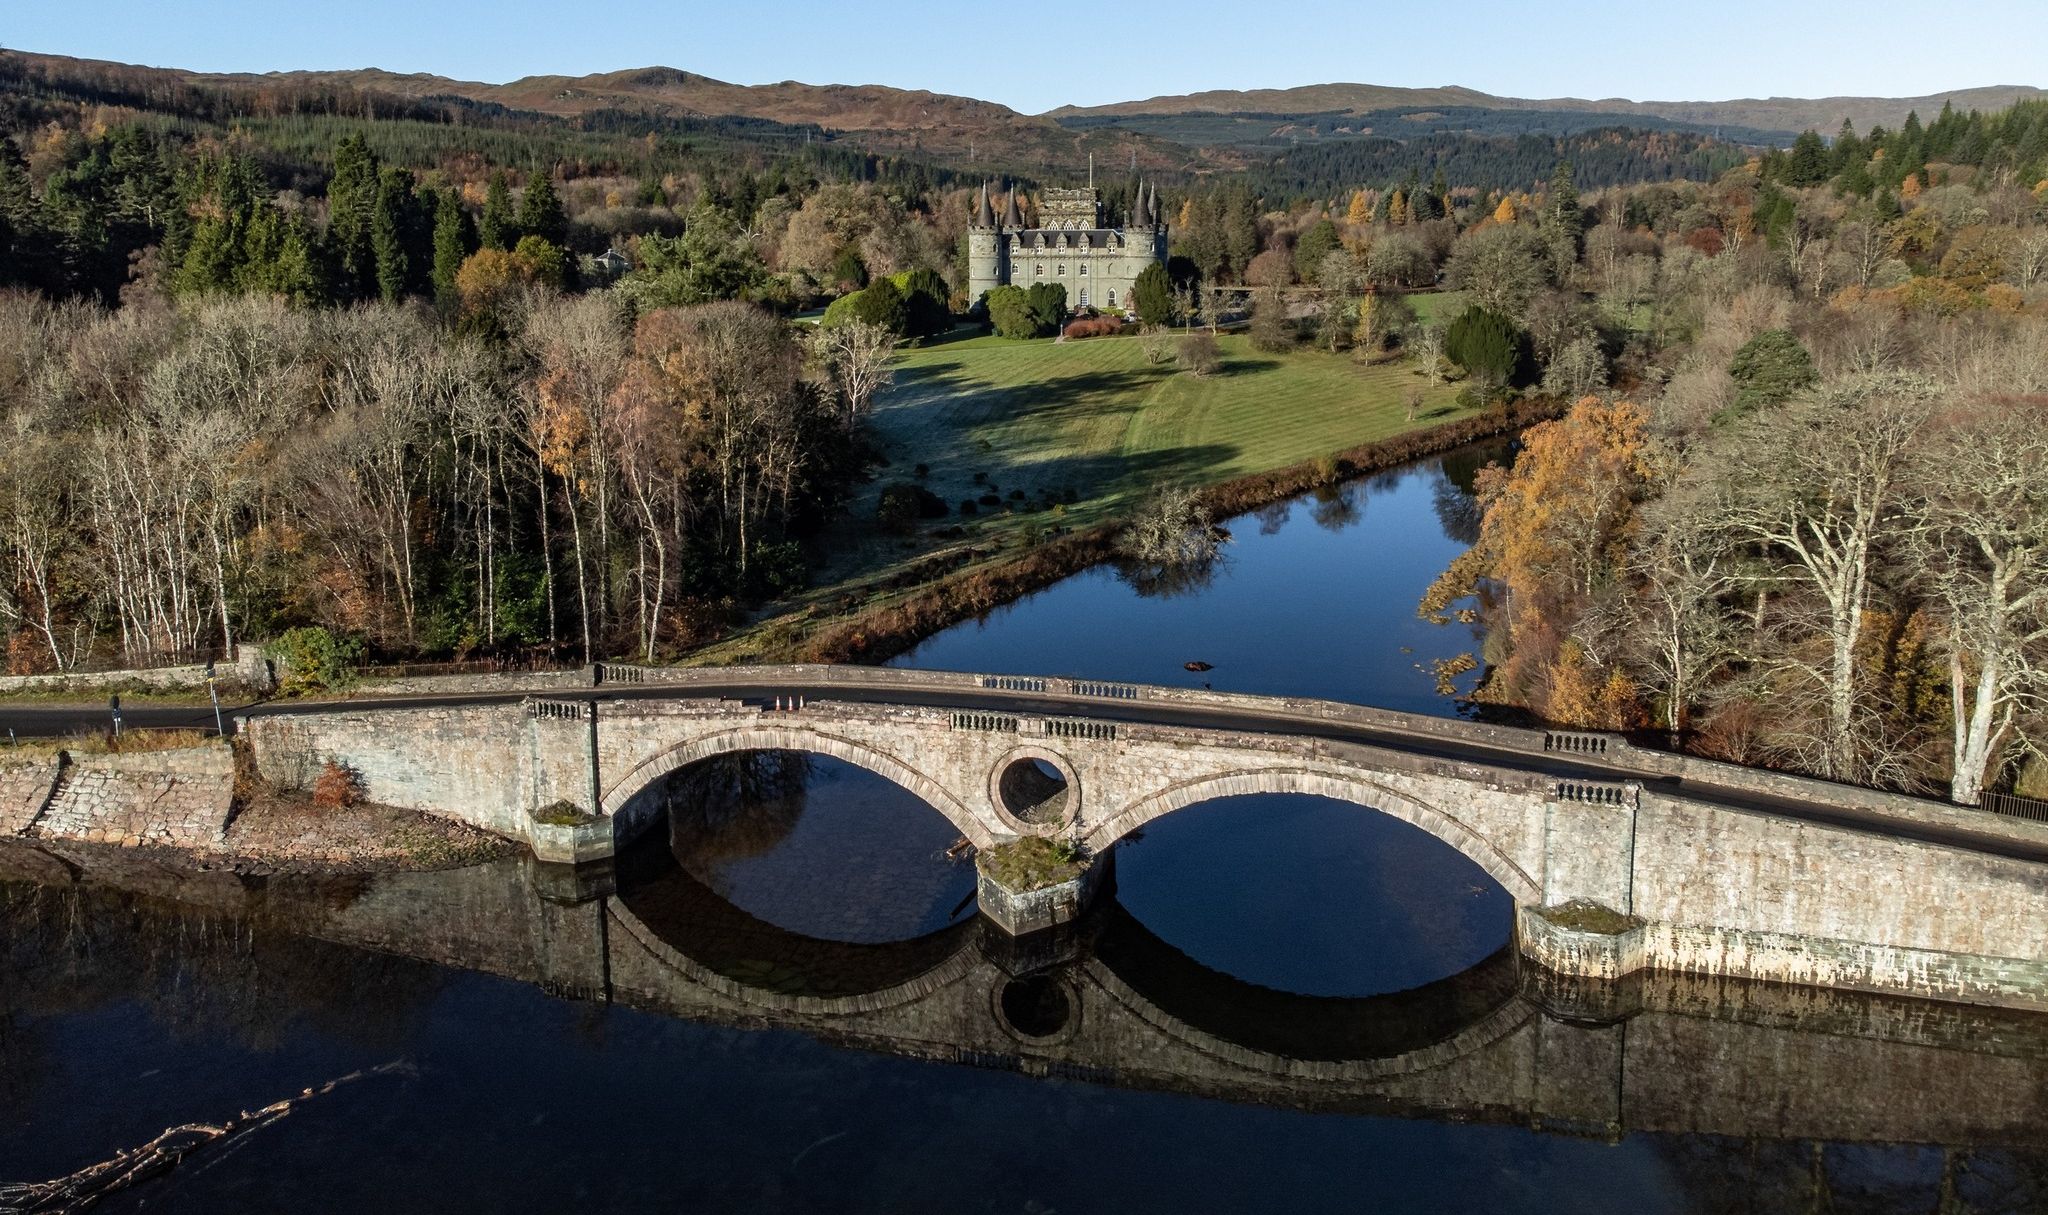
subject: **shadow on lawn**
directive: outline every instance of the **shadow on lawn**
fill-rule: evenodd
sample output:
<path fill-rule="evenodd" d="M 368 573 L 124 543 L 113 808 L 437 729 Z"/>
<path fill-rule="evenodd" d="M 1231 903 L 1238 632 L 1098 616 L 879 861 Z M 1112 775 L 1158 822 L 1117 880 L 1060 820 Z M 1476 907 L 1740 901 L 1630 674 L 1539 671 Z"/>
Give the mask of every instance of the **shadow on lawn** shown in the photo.
<path fill-rule="evenodd" d="M 1110 493 L 1150 486 L 1204 483 L 1216 479 L 1218 469 L 1226 466 L 1239 454 L 1237 448 L 1216 444 L 1166 448 L 1130 455 L 1118 452 L 1062 454 L 1040 459 L 990 460 L 987 469 L 989 481 L 1004 499 L 1013 490 L 1024 490 L 1027 501 L 1042 502 L 1048 492 L 1060 499 L 1071 489 L 1081 503 Z"/>

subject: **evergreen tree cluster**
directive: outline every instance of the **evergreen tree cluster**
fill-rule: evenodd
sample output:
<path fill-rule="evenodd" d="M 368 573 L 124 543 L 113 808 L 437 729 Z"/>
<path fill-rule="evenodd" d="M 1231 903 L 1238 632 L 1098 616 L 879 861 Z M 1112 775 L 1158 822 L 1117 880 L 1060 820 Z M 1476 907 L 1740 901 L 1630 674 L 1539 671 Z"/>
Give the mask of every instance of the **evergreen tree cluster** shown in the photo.
<path fill-rule="evenodd" d="M 1791 187 L 1831 185 L 1839 195 L 1858 198 L 1896 194 L 1940 184 L 1943 167 L 1966 166 L 1991 177 L 2029 188 L 2048 178 L 2048 101 L 2031 100 L 1988 114 L 1974 110 L 1962 114 L 1946 103 L 1934 123 L 1923 125 L 1917 113 L 1910 113 L 1897 132 L 1878 125 L 1860 136 L 1846 120 L 1830 143 L 1811 130 L 1802 133 L 1789 149 L 1767 153 L 1760 162 L 1764 182 Z"/>
<path fill-rule="evenodd" d="M 1741 163 L 1746 155 L 1734 145 L 1690 132 L 1603 128 L 1565 136 L 1524 135 L 1514 138 L 1489 138 L 1448 132 L 1410 141 L 1364 139 L 1299 146 L 1250 172 L 1251 188 L 1271 199 L 1327 198 L 1346 193 L 1361 183 L 1439 179 L 1464 188 L 1519 190 L 1551 178 L 1561 162 L 1570 162 L 1583 189 L 1672 180 L 1708 180 Z M 1446 197 L 1449 190 L 1437 190 L 1436 198 Z"/>

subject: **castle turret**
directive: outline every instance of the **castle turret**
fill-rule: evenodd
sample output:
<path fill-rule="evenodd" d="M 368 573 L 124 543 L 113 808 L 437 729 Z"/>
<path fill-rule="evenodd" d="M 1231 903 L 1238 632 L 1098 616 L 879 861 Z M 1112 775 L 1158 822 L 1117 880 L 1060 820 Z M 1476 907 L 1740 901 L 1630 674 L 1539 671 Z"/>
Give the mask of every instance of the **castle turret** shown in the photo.
<path fill-rule="evenodd" d="M 1002 234 L 998 231 L 988 186 L 985 181 L 980 192 L 968 234 L 968 299 L 971 304 L 980 300 L 986 292 L 1002 284 Z"/>
<path fill-rule="evenodd" d="M 1002 225 L 1006 231 L 1015 232 L 1024 229 L 1024 223 L 1018 201 L 1018 192 L 1013 186 L 1009 191 L 1005 210 Z"/>

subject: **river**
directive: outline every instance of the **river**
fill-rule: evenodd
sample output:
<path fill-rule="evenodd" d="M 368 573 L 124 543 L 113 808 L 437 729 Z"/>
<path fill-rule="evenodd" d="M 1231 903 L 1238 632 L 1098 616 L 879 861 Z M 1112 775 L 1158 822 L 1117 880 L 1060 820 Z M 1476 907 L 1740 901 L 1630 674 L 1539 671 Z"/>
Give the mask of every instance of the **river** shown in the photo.
<path fill-rule="evenodd" d="M 380 1067 L 100 1204 L 98 1211 L 1101 1211 L 2023 1211 L 2048 1209 L 2048 1029 L 2039 1018 L 1786 989 L 1664 980 L 1593 990 L 1553 990 L 1518 974 L 1506 952 L 1512 905 L 1482 871 L 1420 831 L 1355 806 L 1300 796 L 1226 798 L 1159 821 L 1117 851 L 1113 893 L 1078 928 L 1020 948 L 983 932 L 951 826 L 901 788 L 830 758 L 757 755 L 684 770 L 643 796 L 667 801 L 671 827 L 620 857 L 614 893 L 584 891 L 519 859 L 446 874 L 328 879 L 178 873 L 129 855 L 0 849 L 0 1187 L 67 1176 L 183 1123 L 214 1123 L 342 1077 Z M 899 663 L 1321 696 L 1451 714 L 1431 664 L 1480 649 L 1477 625 L 1418 621 L 1416 599 L 1472 533 L 1471 475 L 1491 452 L 1473 449 L 1233 520 L 1216 566 L 1170 586 L 1131 570 L 1095 569 L 928 640 Z"/>

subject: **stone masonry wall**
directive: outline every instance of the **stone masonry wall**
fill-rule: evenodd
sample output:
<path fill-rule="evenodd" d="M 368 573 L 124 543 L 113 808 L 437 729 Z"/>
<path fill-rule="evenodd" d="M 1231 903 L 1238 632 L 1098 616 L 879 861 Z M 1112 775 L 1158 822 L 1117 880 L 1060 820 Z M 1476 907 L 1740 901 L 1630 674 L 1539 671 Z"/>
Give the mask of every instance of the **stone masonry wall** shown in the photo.
<path fill-rule="evenodd" d="M 204 689 L 206 668 L 202 663 L 180 666 L 18 676 L 0 676 L 0 694 L 24 692 L 97 694 L 111 689 L 139 687 L 162 691 Z M 267 653 L 256 645 L 237 645 L 234 662 L 216 664 L 216 676 L 248 688 L 267 691 L 273 683 Z"/>
<path fill-rule="evenodd" d="M 1073 718 L 1002 710 L 1000 694 L 981 712 L 809 699 L 793 710 L 705 697 L 652 700 L 606 698 L 602 687 L 593 694 L 519 704 L 254 718 L 250 733 L 265 771 L 293 754 L 344 759 L 364 774 L 373 800 L 442 813 L 515 837 L 527 836 L 530 811 L 552 801 L 589 802 L 591 732 L 584 705 L 595 702 L 600 811 L 616 816 L 666 772 L 729 751 L 784 748 L 834 756 L 881 774 L 926 800 L 978 846 L 1033 833 L 1074 837 L 1101 851 L 1151 820 L 1221 796 L 1289 791 L 1348 800 L 1410 822 L 1466 854 L 1524 905 L 1589 899 L 1644 920 L 1640 958 L 1657 968 L 2048 1008 L 2048 921 L 2036 913 L 2048 891 L 2048 867 L 1980 852 L 1692 802 L 1661 785 L 1599 784 L 1590 804 L 1558 794 L 1540 770 L 1304 736 L 1109 722 L 1077 702 Z M 832 668 L 753 672 L 755 686 L 774 688 L 778 673 L 815 698 L 834 685 L 971 687 L 1024 696 L 1132 700 L 1169 692 L 1075 681 Z M 1071 781 L 1063 821 L 1021 822 L 1003 806 L 999 774 L 1026 756 L 1054 763 Z M 1486 747 L 1541 754 L 1561 749 L 1615 763 L 1596 736 L 1557 737 L 1456 722 L 1415 722 L 1415 731 L 1450 738 L 1483 730 Z M 1319 703 L 1171 692 L 1171 697 L 1294 721 L 1308 715 L 1393 727 L 1397 714 Z M 689 685 L 734 674 L 606 668 L 606 683 Z M 1942 822 L 1970 812 L 1897 797 L 1886 813 L 1905 822 Z M 1836 787 L 1768 775 L 1769 790 Z"/>
<path fill-rule="evenodd" d="M 55 796 L 31 832 L 34 836 L 133 846 L 149 844 L 207 848 L 219 844 L 230 811 L 233 783 L 233 754 L 225 744 L 172 751 L 75 757 L 64 768 Z"/>
<path fill-rule="evenodd" d="M 59 775 L 59 762 L 55 756 L 37 759 L 10 760 L 0 765 L 0 836 L 18 835 L 27 830 L 42 810 Z"/>
<path fill-rule="evenodd" d="M 238 725 L 264 778 L 288 788 L 308 786 L 325 762 L 333 760 L 352 768 L 362 777 L 367 801 L 439 814 L 502 834 L 524 839 L 532 798 L 527 710 L 519 704 L 387 710 L 343 709 L 315 714 L 258 716 L 243 719 Z"/>
<path fill-rule="evenodd" d="M 1648 922 L 1643 946 L 1647 964 L 1659 968 L 2048 1008 L 2048 919 L 2039 912 L 2048 901 L 2048 868 L 2023 861 L 1807 823 L 1717 809 L 1646 793 L 1637 827 L 1633 911 Z"/>

